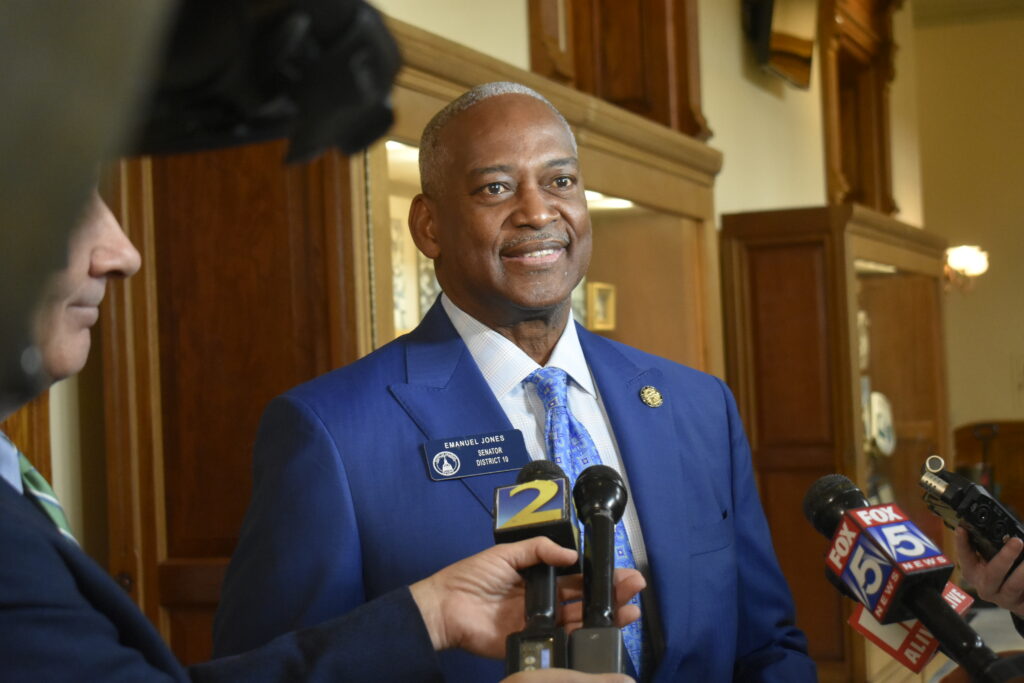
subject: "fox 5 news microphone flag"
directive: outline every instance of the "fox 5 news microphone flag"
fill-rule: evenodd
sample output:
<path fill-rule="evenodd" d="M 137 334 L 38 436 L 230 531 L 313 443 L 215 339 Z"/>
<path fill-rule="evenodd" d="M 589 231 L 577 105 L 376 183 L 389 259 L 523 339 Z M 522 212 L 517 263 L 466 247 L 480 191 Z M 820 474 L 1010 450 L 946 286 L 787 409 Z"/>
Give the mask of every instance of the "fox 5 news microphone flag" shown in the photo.
<path fill-rule="evenodd" d="M 974 600 L 947 580 L 954 566 L 938 547 L 915 526 L 897 505 L 886 504 L 847 511 L 838 525 L 826 555 L 826 567 L 860 602 L 849 620 L 850 625 L 913 672 L 919 673 L 932 658 L 939 647 L 937 639 L 903 607 L 901 596 L 909 587 L 921 582 L 943 585 L 942 596 L 958 614 L 962 614 Z"/>

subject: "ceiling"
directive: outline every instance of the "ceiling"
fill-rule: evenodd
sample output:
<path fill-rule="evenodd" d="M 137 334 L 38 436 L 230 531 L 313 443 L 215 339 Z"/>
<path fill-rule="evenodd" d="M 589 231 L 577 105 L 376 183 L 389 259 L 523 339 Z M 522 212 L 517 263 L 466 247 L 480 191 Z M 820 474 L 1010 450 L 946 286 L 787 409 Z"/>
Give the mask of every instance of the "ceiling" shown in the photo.
<path fill-rule="evenodd" d="M 954 23 L 1016 16 L 1024 17 L 1024 0 L 910 0 L 916 24 Z"/>

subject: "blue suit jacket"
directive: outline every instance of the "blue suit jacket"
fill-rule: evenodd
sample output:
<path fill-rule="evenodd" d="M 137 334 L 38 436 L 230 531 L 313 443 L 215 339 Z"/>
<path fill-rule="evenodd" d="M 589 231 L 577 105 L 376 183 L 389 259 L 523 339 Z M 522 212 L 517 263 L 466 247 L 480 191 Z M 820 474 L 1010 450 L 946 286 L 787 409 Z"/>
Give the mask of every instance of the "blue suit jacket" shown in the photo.
<path fill-rule="evenodd" d="M 263 643 L 279 633 L 341 613 L 493 544 L 491 511 L 494 487 L 514 483 L 516 471 L 437 482 L 428 477 L 422 446 L 426 441 L 512 429 L 464 344 L 438 302 L 417 329 L 356 362 L 300 386 L 273 400 L 265 412 L 255 447 L 255 492 L 228 572 L 215 625 L 215 652 L 232 653 Z M 775 681 L 793 683 L 817 678 L 801 632 L 793 626 L 792 599 L 776 562 L 752 474 L 749 448 L 729 390 L 719 379 L 580 330 L 578 336 L 605 405 L 628 475 L 646 545 L 664 645 L 658 649 L 656 681 Z M 503 664 L 456 652 L 441 654 L 446 680 L 475 682 L 500 679 Z M 665 405 L 653 409 L 641 401 L 638 391 L 648 384 L 661 390 Z"/>
<path fill-rule="evenodd" d="M 194 681 L 212 682 L 331 681 L 437 681 L 441 677 L 428 635 L 408 590 L 399 590 L 340 619 L 299 633 L 285 635 L 254 651 L 186 669 L 179 664 L 150 623 L 118 585 L 74 544 L 64 538 L 34 503 L 0 479 L 0 680 L 13 683 L 79 681 L 125 682 Z M 407 652 L 401 659 L 391 656 L 396 646 Z"/>

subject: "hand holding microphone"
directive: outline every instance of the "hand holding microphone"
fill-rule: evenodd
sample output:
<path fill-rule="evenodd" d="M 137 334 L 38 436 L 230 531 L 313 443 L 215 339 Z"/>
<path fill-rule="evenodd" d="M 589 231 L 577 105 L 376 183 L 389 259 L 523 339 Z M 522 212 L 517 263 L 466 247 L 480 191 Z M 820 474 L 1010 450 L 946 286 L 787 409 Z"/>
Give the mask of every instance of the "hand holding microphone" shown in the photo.
<path fill-rule="evenodd" d="M 545 536 L 567 547 L 578 549 L 577 533 L 568 496 L 568 480 L 559 466 L 553 462 L 541 460 L 528 463 L 519 473 L 516 486 L 498 488 L 495 492 L 495 522 L 494 535 L 496 543 L 527 537 Z M 506 673 L 538 669 L 563 668 L 568 664 L 565 631 L 556 624 L 556 567 L 542 563 L 524 569 L 526 629 L 508 636 L 506 648 Z"/>
<path fill-rule="evenodd" d="M 545 536 L 571 548 L 578 548 L 578 532 L 572 505 L 568 498 L 568 483 L 559 467 L 550 461 L 536 461 L 525 466 L 517 478 L 518 485 L 498 488 L 495 492 L 495 539 L 500 544 L 480 555 L 492 552 L 504 552 L 523 543 L 508 544 L 503 542 L 533 537 Z M 580 600 L 584 593 L 583 578 L 579 573 L 579 562 L 543 562 L 556 567 L 555 572 L 572 574 L 560 577 L 557 583 L 557 595 L 552 597 L 549 586 L 550 568 L 539 567 L 540 578 L 523 571 L 523 585 L 515 616 L 520 628 L 525 621 L 527 627 L 509 635 L 507 660 L 509 674 L 527 665 L 520 656 L 530 650 L 522 645 L 531 642 L 546 646 L 551 644 L 543 636 L 553 625 L 547 614 L 553 608 L 555 629 L 559 623 L 567 634 L 584 625 L 584 608 L 589 602 Z M 612 604 L 614 608 L 614 625 L 620 628 L 639 618 L 639 608 L 628 603 L 647 584 L 637 570 L 621 569 L 613 573 Z M 538 658 L 528 666 L 536 666 L 544 663 Z M 507 627 L 505 633 L 516 629 Z"/>

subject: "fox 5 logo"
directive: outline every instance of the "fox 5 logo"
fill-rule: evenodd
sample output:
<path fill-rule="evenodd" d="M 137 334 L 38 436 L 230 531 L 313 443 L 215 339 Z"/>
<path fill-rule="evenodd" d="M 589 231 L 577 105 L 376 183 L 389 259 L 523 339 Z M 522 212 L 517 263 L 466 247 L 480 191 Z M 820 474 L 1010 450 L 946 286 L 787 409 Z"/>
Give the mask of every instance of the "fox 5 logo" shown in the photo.
<path fill-rule="evenodd" d="M 877 544 L 886 551 L 889 557 L 899 564 L 906 562 L 934 557 L 942 555 L 942 551 L 910 521 L 870 528 L 866 530 L 874 539 Z"/>
<path fill-rule="evenodd" d="M 862 535 L 853 546 L 849 560 L 843 570 L 841 577 L 843 581 L 853 592 L 859 601 L 870 610 L 874 610 L 894 569 L 889 560 Z"/>

